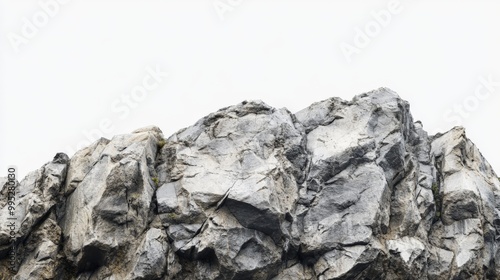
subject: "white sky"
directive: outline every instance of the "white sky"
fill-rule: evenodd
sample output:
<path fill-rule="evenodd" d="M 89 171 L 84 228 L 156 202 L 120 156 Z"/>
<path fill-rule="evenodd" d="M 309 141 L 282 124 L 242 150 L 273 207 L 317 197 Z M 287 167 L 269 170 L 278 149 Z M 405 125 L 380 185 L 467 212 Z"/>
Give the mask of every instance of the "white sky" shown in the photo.
<path fill-rule="evenodd" d="M 404 99 L 410 102 L 414 119 L 422 121 L 429 132 L 444 131 L 459 123 L 467 128 L 468 135 L 496 170 L 500 172 L 498 133 L 500 89 L 500 1 L 423 1 L 419 0 L 379 1 L 204 0 L 152 1 L 70 0 L 65 4 L 51 0 L 0 0 L 0 171 L 6 177 L 8 165 L 18 165 L 20 177 L 38 168 L 60 151 L 72 154 L 78 145 L 87 144 L 86 132 L 91 131 L 90 138 L 128 133 L 145 125 L 158 125 L 167 137 L 182 128 L 193 124 L 206 114 L 247 99 L 260 99 L 275 107 L 286 107 L 295 112 L 315 102 L 335 95 L 349 100 L 355 95 L 384 86 L 395 90 Z M 151 80 L 149 72 L 157 68 L 162 72 L 168 72 L 169 76 Z M 358 52 L 347 57 L 341 49 L 347 45 Z M 137 96 L 144 79 L 150 89 Z M 367 42 L 356 30 L 369 33 Z M 488 91 L 481 80 L 492 80 Z"/>

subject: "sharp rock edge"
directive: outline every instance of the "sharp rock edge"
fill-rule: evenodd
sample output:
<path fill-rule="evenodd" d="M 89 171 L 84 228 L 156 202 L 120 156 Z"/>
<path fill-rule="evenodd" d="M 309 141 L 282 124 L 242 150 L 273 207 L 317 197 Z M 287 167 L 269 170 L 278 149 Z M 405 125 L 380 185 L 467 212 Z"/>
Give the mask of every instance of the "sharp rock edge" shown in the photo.
<path fill-rule="evenodd" d="M 462 128 L 455 128 L 443 134 L 428 136 L 420 122 L 414 122 L 409 111 L 409 104 L 389 89 L 381 89 L 355 96 L 351 102 L 333 98 L 315 103 L 294 115 L 285 109 L 275 109 L 259 101 L 248 101 L 215 112 L 166 139 L 158 127 L 146 127 L 127 134 L 99 140 L 78 152 L 70 159 L 64 154 L 57 154 L 54 160 L 28 175 L 18 185 L 16 217 L 19 224 L 15 238 L 17 254 L 16 273 L 11 277 L 16 280 L 35 279 L 271 279 L 275 280 L 304 279 L 500 279 L 500 186 L 497 176 Z M 10 232 L 6 223 L 8 215 L 6 200 L 0 201 L 0 279 L 9 277 Z M 8 186 L 4 177 L 1 181 L 3 196 Z"/>

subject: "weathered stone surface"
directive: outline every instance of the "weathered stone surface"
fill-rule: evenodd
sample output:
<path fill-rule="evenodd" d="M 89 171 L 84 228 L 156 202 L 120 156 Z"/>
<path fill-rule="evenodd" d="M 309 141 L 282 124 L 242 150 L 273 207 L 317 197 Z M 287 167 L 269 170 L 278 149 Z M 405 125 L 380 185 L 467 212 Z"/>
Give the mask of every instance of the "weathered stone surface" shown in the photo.
<path fill-rule="evenodd" d="M 275 280 L 302 279 L 500 279 L 500 182 L 491 167 L 466 135 L 463 128 L 455 128 L 443 134 L 428 136 L 420 122 L 414 122 L 407 103 L 389 89 L 383 88 L 354 97 L 351 101 L 334 98 L 315 103 L 294 115 L 285 109 L 275 109 L 259 101 L 247 101 L 218 111 L 165 139 L 158 127 L 150 126 L 110 139 L 101 139 L 76 153 L 71 159 L 62 153 L 17 185 L 16 218 L 19 224 L 14 238 L 18 257 L 14 279 L 105 279 L 109 280 L 128 279 L 271 279 Z M 0 227 L 0 279 L 9 275 L 10 232 L 5 222 Z M 2 223 L 8 219 L 8 204 L 0 201 Z M 1 194 L 6 194 L 6 178 L 0 178 Z"/>
<path fill-rule="evenodd" d="M 141 244 L 132 259 L 134 260 L 133 269 L 129 279 L 133 280 L 140 279 L 159 279 L 164 273 L 167 267 L 167 258 L 169 247 L 166 233 L 163 230 L 155 228 L 151 228 L 146 233 Z"/>
<path fill-rule="evenodd" d="M 0 213 L 0 257 L 6 257 L 11 251 L 11 242 L 13 238 L 16 247 L 23 243 L 25 243 L 31 232 L 41 223 L 47 220 L 47 216 L 54 211 L 55 204 L 60 202 L 62 188 L 64 184 L 69 160 L 68 156 L 59 152 L 50 163 L 46 164 L 36 171 L 29 173 L 23 181 L 17 185 L 14 206 L 5 203 Z M 16 262 L 15 266 L 17 270 L 22 260 L 16 257 Z M 7 194 L 7 183 L 5 183 L 2 192 Z M 55 248 L 52 246 L 46 248 L 47 252 Z M 31 262 L 30 266 L 38 266 Z M 43 246 L 49 246 L 48 242 Z M 12 206 L 13 210 L 8 208 Z M 23 251 L 22 247 L 19 251 Z"/>
<path fill-rule="evenodd" d="M 70 194 L 75 190 L 78 185 L 87 175 L 98 161 L 100 160 L 101 154 L 104 149 L 109 142 L 109 139 L 101 138 L 91 145 L 76 152 L 72 158 L 69 165 L 66 182 L 64 190 L 66 196 Z"/>
<path fill-rule="evenodd" d="M 157 149 L 157 143 L 163 136 L 155 130 L 148 130 L 125 135 L 116 136 L 101 150 L 99 158 L 76 188 L 66 199 L 65 217 L 60 221 L 65 241 L 64 252 L 68 260 L 76 269 L 80 273 L 95 270 L 103 266 L 110 268 L 113 272 L 125 270 L 124 262 L 117 257 L 138 246 L 136 240 L 146 230 L 150 221 L 153 217 L 153 204 L 152 200 L 156 187 L 154 181 L 154 165 Z M 91 157 L 88 161 L 80 160 L 75 163 L 83 162 L 86 169 L 87 162 L 92 160 L 94 152 L 81 155 Z"/>
<path fill-rule="evenodd" d="M 455 128 L 443 135 L 436 135 L 433 141 L 431 154 L 437 171 L 436 179 L 442 201 L 441 214 L 441 220 L 433 225 L 430 235 L 430 239 L 433 245 L 454 253 L 454 259 L 452 263 L 451 275 L 464 278 L 471 277 L 493 279 L 500 277 L 498 267 L 500 260 L 498 259 L 500 226 L 499 222 L 500 212 L 499 202 L 500 186 L 498 179 L 491 167 L 471 141 L 467 139 L 463 128 Z"/>
<path fill-rule="evenodd" d="M 61 257 L 58 246 L 60 245 L 61 235 L 61 230 L 53 218 L 55 217 L 49 217 L 38 227 L 33 231 L 25 242 L 24 250 L 20 253 L 26 257 L 22 264 L 18 273 L 13 279 L 19 280 L 30 279 L 54 279 L 61 263 L 60 261 Z"/>

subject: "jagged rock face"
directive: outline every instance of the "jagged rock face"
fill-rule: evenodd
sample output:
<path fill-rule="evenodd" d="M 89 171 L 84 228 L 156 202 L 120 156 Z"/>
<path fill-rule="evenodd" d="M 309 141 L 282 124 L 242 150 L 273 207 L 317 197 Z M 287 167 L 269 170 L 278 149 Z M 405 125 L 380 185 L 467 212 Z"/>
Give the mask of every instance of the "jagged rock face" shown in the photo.
<path fill-rule="evenodd" d="M 436 136 L 432 144 L 432 151 L 433 161 L 437 171 L 436 177 L 439 187 L 439 194 L 441 219 L 434 224 L 429 235 L 429 240 L 431 244 L 453 253 L 453 261 L 450 265 L 453 275 L 458 275 L 464 279 L 471 278 L 478 275 L 487 279 L 500 279 L 500 195 L 498 179 L 491 168 L 471 141 L 466 138 L 463 128 L 457 128 L 446 134 Z M 481 273 L 476 273 L 475 269 Z"/>
<path fill-rule="evenodd" d="M 460 127 L 429 138 L 420 123 L 413 121 L 408 104 L 387 88 L 356 96 L 351 102 L 334 98 L 316 103 L 295 114 L 253 101 L 222 109 L 165 139 L 157 127 L 148 127 L 109 140 L 102 139 L 76 153 L 71 159 L 62 153 L 40 169 L 31 173 L 18 185 L 19 192 L 16 216 L 20 226 L 16 236 L 18 258 L 16 279 L 305 279 L 500 279 L 500 184 L 493 170 Z M 0 274 L 8 276 L 9 231 L 5 224 L 0 224 Z M 7 218 L 6 203 L 0 202 L 2 222 Z M 2 178 L 3 194 L 7 185 Z"/>

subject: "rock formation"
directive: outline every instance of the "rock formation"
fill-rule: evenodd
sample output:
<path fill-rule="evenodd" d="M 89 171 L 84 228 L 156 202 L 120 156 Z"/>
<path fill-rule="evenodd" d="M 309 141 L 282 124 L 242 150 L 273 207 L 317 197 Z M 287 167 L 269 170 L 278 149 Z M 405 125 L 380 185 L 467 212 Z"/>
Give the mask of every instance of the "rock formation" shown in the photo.
<path fill-rule="evenodd" d="M 135 280 L 140 279 L 304 279 L 500 279 L 500 183 L 493 170 L 461 128 L 455 128 L 443 134 L 428 136 L 421 123 L 413 121 L 408 104 L 387 88 L 359 95 L 350 101 L 333 98 L 315 103 L 294 115 L 285 109 L 275 109 L 259 101 L 247 101 L 215 112 L 166 139 L 158 127 L 149 127 L 108 139 L 101 139 L 76 153 L 71 159 L 61 152 L 50 162 L 30 174 L 17 185 L 16 216 L 18 225 L 15 237 L 17 257 L 13 279 Z M 6 199 L 0 200 L 0 279 L 9 279 L 10 232 L 6 223 L 8 214 Z M 3 198 L 7 190 L 6 178 L 0 180 Z"/>

